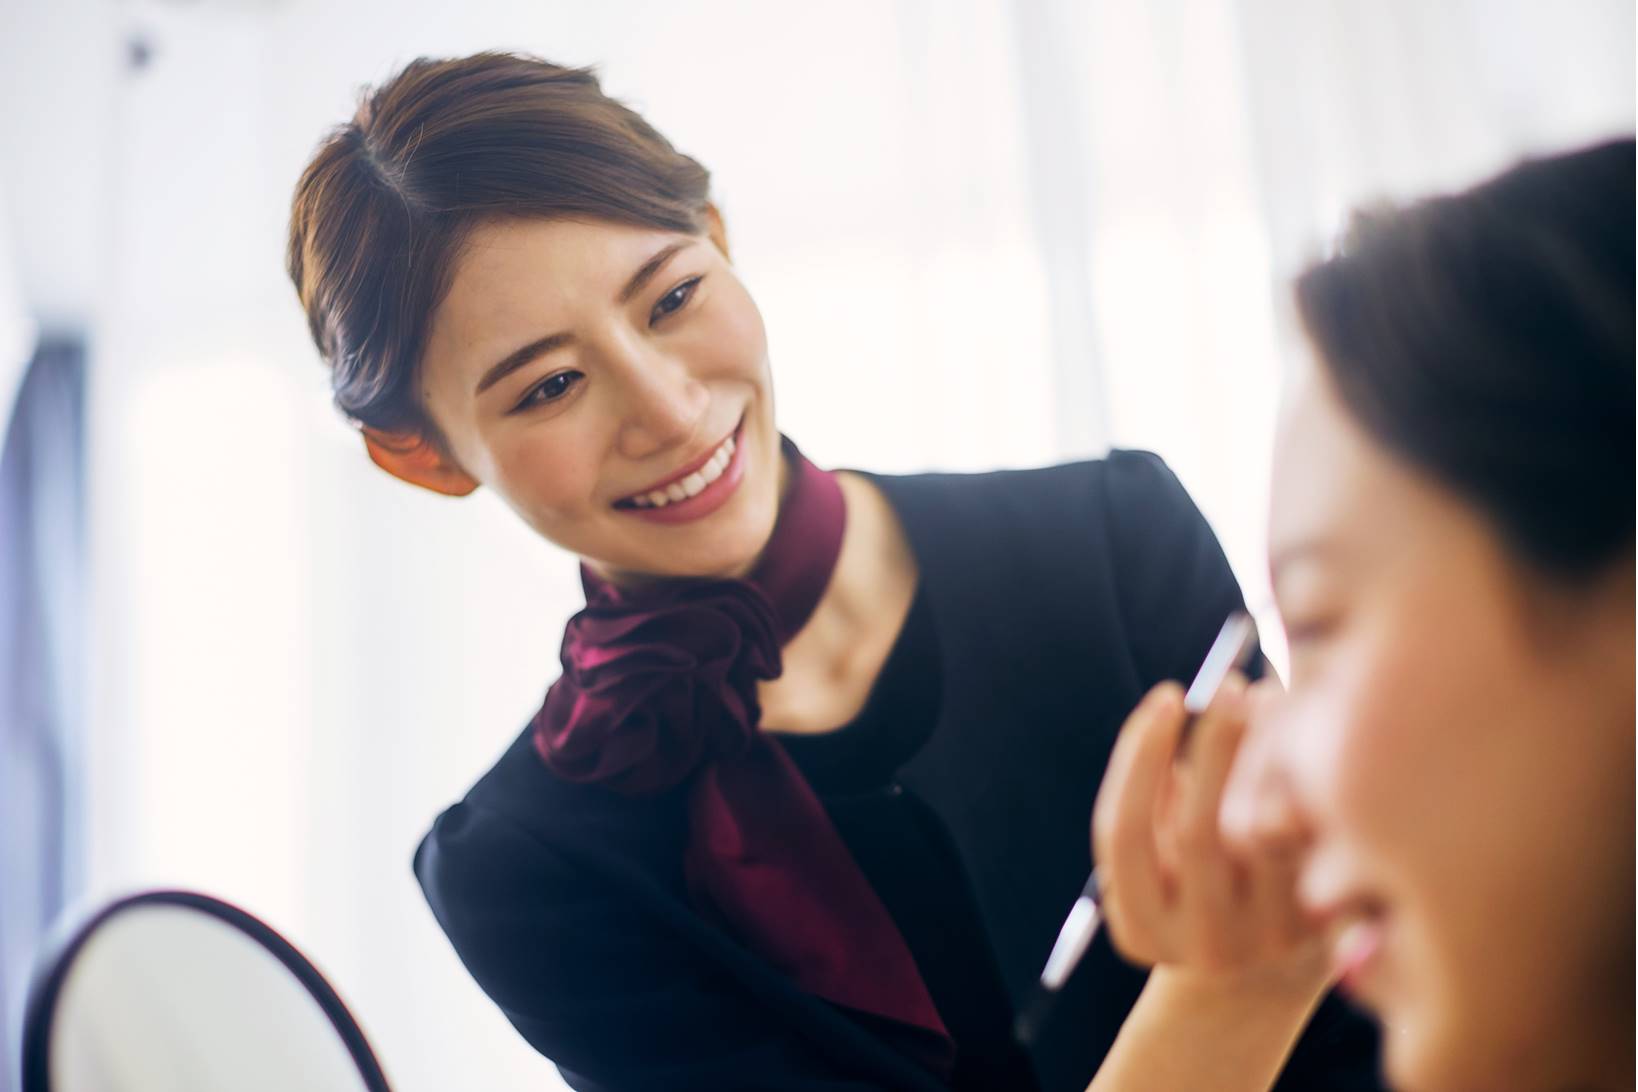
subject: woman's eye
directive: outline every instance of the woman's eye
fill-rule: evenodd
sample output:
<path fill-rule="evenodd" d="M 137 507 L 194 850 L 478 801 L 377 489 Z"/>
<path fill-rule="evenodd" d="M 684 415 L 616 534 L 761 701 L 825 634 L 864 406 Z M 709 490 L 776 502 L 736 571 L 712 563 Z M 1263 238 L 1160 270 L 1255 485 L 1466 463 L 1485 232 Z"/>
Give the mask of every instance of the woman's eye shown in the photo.
<path fill-rule="evenodd" d="M 1335 626 L 1334 619 L 1325 618 L 1321 619 L 1287 619 L 1285 629 L 1288 646 L 1294 649 L 1300 645 L 1311 645 L 1323 640 Z"/>
<path fill-rule="evenodd" d="M 530 389 L 514 409 L 523 410 L 532 406 L 546 404 L 562 398 L 582 377 L 581 373 L 570 371 L 553 374 Z"/>
<path fill-rule="evenodd" d="M 651 323 L 657 322 L 681 309 L 688 301 L 702 277 L 695 277 L 681 283 L 657 301 L 651 314 Z"/>

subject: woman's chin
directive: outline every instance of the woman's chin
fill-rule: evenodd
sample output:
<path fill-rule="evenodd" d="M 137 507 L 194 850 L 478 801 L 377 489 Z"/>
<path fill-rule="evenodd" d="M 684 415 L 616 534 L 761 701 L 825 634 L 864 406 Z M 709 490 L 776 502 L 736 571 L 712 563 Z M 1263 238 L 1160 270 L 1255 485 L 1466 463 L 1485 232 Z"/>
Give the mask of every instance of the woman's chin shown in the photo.
<path fill-rule="evenodd" d="M 768 533 L 758 534 L 754 532 L 723 537 L 711 543 L 707 549 L 668 557 L 667 576 L 718 579 L 739 579 L 748 575 L 755 566 L 768 539 Z"/>
<path fill-rule="evenodd" d="M 764 528 L 737 521 L 710 528 L 700 527 L 700 535 L 672 536 L 672 541 L 663 544 L 641 543 L 602 559 L 584 558 L 596 572 L 617 583 L 634 583 L 646 579 L 735 579 L 744 577 L 754 568 L 771 533 L 772 521 Z"/>
<path fill-rule="evenodd" d="M 749 445 L 735 454 L 740 458 L 696 496 L 658 509 L 624 508 L 613 513 L 614 523 L 601 529 L 608 535 L 608 550 L 578 550 L 597 572 L 618 582 L 654 578 L 742 578 L 753 569 L 772 535 L 779 509 L 779 457 L 776 449 L 772 461 L 750 457 Z M 709 494 L 722 486 L 727 487 L 719 498 Z"/>
<path fill-rule="evenodd" d="M 778 514 L 776 496 L 759 497 L 749 489 L 745 495 L 712 516 L 700 521 L 688 534 L 668 536 L 668 541 L 645 552 L 655 566 L 654 573 L 668 576 L 727 579 L 743 578 L 755 567 L 772 535 Z"/>

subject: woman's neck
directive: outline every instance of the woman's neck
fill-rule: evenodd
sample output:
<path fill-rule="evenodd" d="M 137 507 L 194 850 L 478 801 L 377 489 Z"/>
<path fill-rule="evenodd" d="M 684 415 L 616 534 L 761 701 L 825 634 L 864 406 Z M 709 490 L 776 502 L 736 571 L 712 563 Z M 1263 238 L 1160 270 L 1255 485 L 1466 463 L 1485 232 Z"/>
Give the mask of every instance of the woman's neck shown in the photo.
<path fill-rule="evenodd" d="M 763 726 L 774 731 L 809 734 L 840 728 L 858 715 L 895 642 L 910 608 L 918 577 L 916 562 L 895 512 L 876 486 L 864 477 L 843 472 L 837 475 L 847 507 L 846 529 L 837 563 L 825 592 L 809 621 L 784 648 L 782 676 L 759 686 Z"/>

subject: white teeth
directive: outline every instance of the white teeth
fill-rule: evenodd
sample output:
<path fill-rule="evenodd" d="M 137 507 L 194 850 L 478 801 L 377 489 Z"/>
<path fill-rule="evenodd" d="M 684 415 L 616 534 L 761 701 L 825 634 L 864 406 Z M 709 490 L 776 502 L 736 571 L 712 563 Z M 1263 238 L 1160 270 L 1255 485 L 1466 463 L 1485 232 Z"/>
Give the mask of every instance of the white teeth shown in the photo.
<path fill-rule="evenodd" d="M 693 473 L 663 489 L 653 491 L 633 497 L 631 501 L 635 506 L 659 508 L 694 496 L 720 477 L 731 461 L 737 446 L 731 434 L 706 463 Z"/>

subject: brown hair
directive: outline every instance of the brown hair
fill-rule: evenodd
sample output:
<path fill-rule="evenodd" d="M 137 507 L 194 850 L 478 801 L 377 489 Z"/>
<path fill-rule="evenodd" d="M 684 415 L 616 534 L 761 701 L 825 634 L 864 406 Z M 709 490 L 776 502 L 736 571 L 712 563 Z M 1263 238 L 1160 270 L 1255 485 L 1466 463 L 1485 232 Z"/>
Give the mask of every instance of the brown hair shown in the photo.
<path fill-rule="evenodd" d="M 1613 562 L 1630 563 L 1634 532 L 1635 150 L 1629 137 L 1565 155 L 1530 160 L 1468 191 L 1357 219 L 1341 254 L 1304 272 L 1294 284 L 1298 312 L 1349 412 L 1379 441 L 1484 511 L 1517 556 L 1549 574 L 1572 581 L 1597 575 Z"/>
<path fill-rule="evenodd" d="M 287 254 L 287 270 L 306 312 L 312 336 L 331 373 L 335 405 L 358 424 L 389 431 L 411 431 L 440 444 L 442 439 L 418 401 L 415 380 L 430 318 L 449 288 L 461 245 L 475 223 L 498 218 L 586 218 L 691 233 L 704 230 L 710 175 L 699 163 L 677 151 L 636 113 L 603 93 L 592 70 L 561 67 L 526 55 L 488 52 L 457 59 L 416 59 L 374 92 L 366 91 L 355 116 L 327 137 L 299 179 L 293 199 Z"/>

